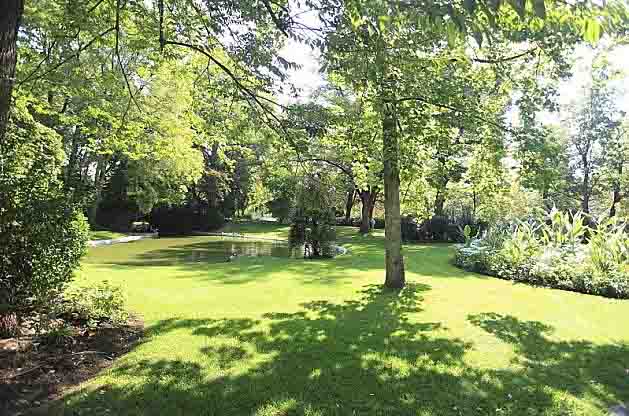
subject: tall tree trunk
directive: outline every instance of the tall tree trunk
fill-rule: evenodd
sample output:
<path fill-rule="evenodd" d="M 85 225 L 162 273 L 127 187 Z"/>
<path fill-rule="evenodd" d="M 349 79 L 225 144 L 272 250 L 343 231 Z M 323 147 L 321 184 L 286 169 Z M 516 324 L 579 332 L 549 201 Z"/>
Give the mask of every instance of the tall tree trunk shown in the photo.
<path fill-rule="evenodd" d="M 581 208 L 584 213 L 589 214 L 590 210 L 589 204 L 590 198 L 590 171 L 589 162 L 587 158 L 587 152 L 582 156 L 583 170 L 584 174 L 583 178 L 582 187 L 582 201 Z"/>
<path fill-rule="evenodd" d="M 96 225 L 96 217 L 100 203 L 102 199 L 102 189 L 104 184 L 105 168 L 105 163 L 104 159 L 100 158 L 97 164 L 94 180 L 94 199 L 88 213 L 88 218 L 89 222 L 92 226 Z"/>
<path fill-rule="evenodd" d="M 437 191 L 435 198 L 434 210 L 434 214 L 437 216 L 443 216 L 444 214 L 444 207 L 446 199 L 445 192 L 445 188 L 447 185 L 447 180 L 442 186 L 439 190 L 438 188 Z"/>
<path fill-rule="evenodd" d="M 361 212 L 361 216 L 360 233 L 365 234 L 369 232 L 370 226 L 370 217 L 369 215 L 371 211 L 372 193 L 371 188 L 367 188 L 369 189 L 359 191 L 361 202 L 362 207 Z"/>
<path fill-rule="evenodd" d="M 612 203 L 610 208 L 609 215 L 610 217 L 614 217 L 616 214 L 616 205 L 621 202 L 622 197 L 621 192 L 620 182 L 619 182 L 623 172 L 623 163 L 619 163 L 617 170 L 618 174 L 618 179 L 613 185 Z"/>
<path fill-rule="evenodd" d="M 371 222 L 374 216 L 373 217 L 375 205 L 379 190 L 376 187 L 372 192 L 370 204 L 369 217 L 370 224 Z"/>
<path fill-rule="evenodd" d="M 383 148 L 384 170 L 385 214 L 385 262 L 386 268 L 385 287 L 399 289 L 405 287 L 405 275 L 402 251 L 401 236 L 400 195 L 399 158 L 399 149 L 395 99 L 386 99 L 383 104 Z"/>
<path fill-rule="evenodd" d="M 354 185 L 352 185 L 352 188 L 348 191 L 345 208 L 345 223 L 348 224 L 350 220 L 351 216 L 351 212 L 354 204 L 356 190 Z"/>
<path fill-rule="evenodd" d="M 23 14 L 24 4 L 23 0 L 3 0 L 0 15 L 0 144 L 4 139 L 4 135 L 7 129 L 11 104 L 12 92 L 15 79 L 15 71 L 17 59 L 17 35 Z"/>

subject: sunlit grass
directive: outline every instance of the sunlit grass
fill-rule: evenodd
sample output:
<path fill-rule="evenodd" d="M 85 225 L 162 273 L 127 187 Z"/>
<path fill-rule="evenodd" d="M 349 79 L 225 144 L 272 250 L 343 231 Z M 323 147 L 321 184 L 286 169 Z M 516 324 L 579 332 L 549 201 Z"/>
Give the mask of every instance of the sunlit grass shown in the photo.
<path fill-rule="evenodd" d="M 352 228 L 339 229 L 340 242 L 350 253 L 327 262 L 268 257 L 240 258 L 232 262 L 187 261 L 183 253 L 202 249 L 212 237 L 159 239 L 90 249 L 81 273 L 83 279 L 94 281 L 108 279 L 124 287 L 130 309 L 142 315 L 147 327 L 146 341 L 96 378 L 65 397 L 66 413 L 133 415 L 484 415 L 604 415 L 606 407 L 629 400 L 629 329 L 625 322 L 629 309 L 629 302 L 515 284 L 461 271 L 450 265 L 451 249 L 448 245 L 413 245 L 405 248 L 408 287 L 400 293 L 382 291 L 380 285 L 384 277 L 382 232 L 363 238 Z M 229 230 L 285 238 L 287 226 L 235 224 Z"/>
<path fill-rule="evenodd" d="M 103 240 L 114 239 L 124 237 L 127 235 L 125 234 L 111 231 L 107 230 L 91 230 L 89 234 L 89 240 Z"/>

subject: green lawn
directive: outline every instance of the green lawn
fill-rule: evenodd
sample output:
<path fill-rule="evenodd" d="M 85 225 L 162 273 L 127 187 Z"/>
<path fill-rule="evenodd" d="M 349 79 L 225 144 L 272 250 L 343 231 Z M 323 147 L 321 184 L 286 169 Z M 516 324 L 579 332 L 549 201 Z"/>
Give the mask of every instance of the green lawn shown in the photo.
<path fill-rule="evenodd" d="M 287 239 L 289 228 L 289 225 L 277 225 L 265 223 L 244 223 L 236 222 L 234 223 L 228 223 L 220 229 L 221 232 L 230 233 L 237 233 L 251 235 L 267 238 Z"/>
<path fill-rule="evenodd" d="M 198 254 L 213 237 L 148 240 L 122 245 L 92 248 L 83 264 L 82 277 L 91 280 L 108 279 L 125 287 L 130 308 L 145 317 L 147 340 L 96 378 L 66 396 L 66 414 L 105 415 L 340 415 L 605 415 L 605 408 L 629 399 L 629 302 L 528 286 L 463 272 L 450 265 L 451 249 L 444 245 L 416 245 L 405 248 L 408 287 L 399 294 L 381 291 L 383 276 L 383 235 L 364 237 L 355 235 L 355 229 L 340 230 L 341 242 L 351 253 L 329 261 L 309 261 L 279 258 L 239 258 L 233 262 L 206 262 Z M 278 236 L 285 235 L 287 227 L 238 225 L 241 230 Z"/>
<path fill-rule="evenodd" d="M 125 234 L 106 230 L 91 230 L 89 234 L 89 240 L 103 240 L 114 239 L 123 237 L 127 236 Z"/>

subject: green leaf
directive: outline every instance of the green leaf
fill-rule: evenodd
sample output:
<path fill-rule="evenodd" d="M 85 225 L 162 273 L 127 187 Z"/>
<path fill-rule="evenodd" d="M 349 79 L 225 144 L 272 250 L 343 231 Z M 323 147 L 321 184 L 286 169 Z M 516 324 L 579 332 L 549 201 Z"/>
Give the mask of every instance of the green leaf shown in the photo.
<path fill-rule="evenodd" d="M 600 39 L 601 33 L 601 27 L 599 22 L 595 18 L 591 18 L 585 21 L 585 30 L 584 37 L 586 41 L 592 44 L 596 43 Z"/>

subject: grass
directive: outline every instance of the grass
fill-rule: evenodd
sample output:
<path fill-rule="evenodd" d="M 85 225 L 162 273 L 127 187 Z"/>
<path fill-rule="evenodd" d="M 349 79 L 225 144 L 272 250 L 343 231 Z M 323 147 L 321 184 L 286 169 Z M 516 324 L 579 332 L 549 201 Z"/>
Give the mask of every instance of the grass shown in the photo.
<path fill-rule="evenodd" d="M 222 227 L 220 231 L 227 233 L 237 233 L 261 237 L 269 238 L 284 239 L 288 238 L 289 226 L 287 225 L 279 225 L 264 223 L 249 223 L 235 222 L 233 223 L 229 223 Z"/>
<path fill-rule="evenodd" d="M 383 291 L 383 235 L 357 236 L 354 229 L 342 229 L 340 241 L 351 253 L 329 261 L 307 261 L 273 257 L 239 258 L 233 262 L 207 263 L 193 253 L 202 252 L 212 237 L 151 240 L 91 249 L 83 264 L 82 278 L 93 281 L 107 279 L 123 286 L 131 309 L 143 315 L 148 330 L 145 342 L 114 363 L 112 367 L 64 397 L 66 414 L 263 416 L 296 415 L 606 415 L 606 408 L 629 399 L 629 302 L 522 285 L 463 272 L 450 265 L 451 248 L 446 245 L 414 245 L 405 248 L 408 287 L 399 293 Z M 284 236 L 287 228 L 270 225 L 238 226 L 240 230 L 278 236 Z"/>
<path fill-rule="evenodd" d="M 125 234 L 111 231 L 107 230 L 91 230 L 89 234 L 89 240 L 103 240 L 114 239 L 124 237 L 127 235 Z"/>

